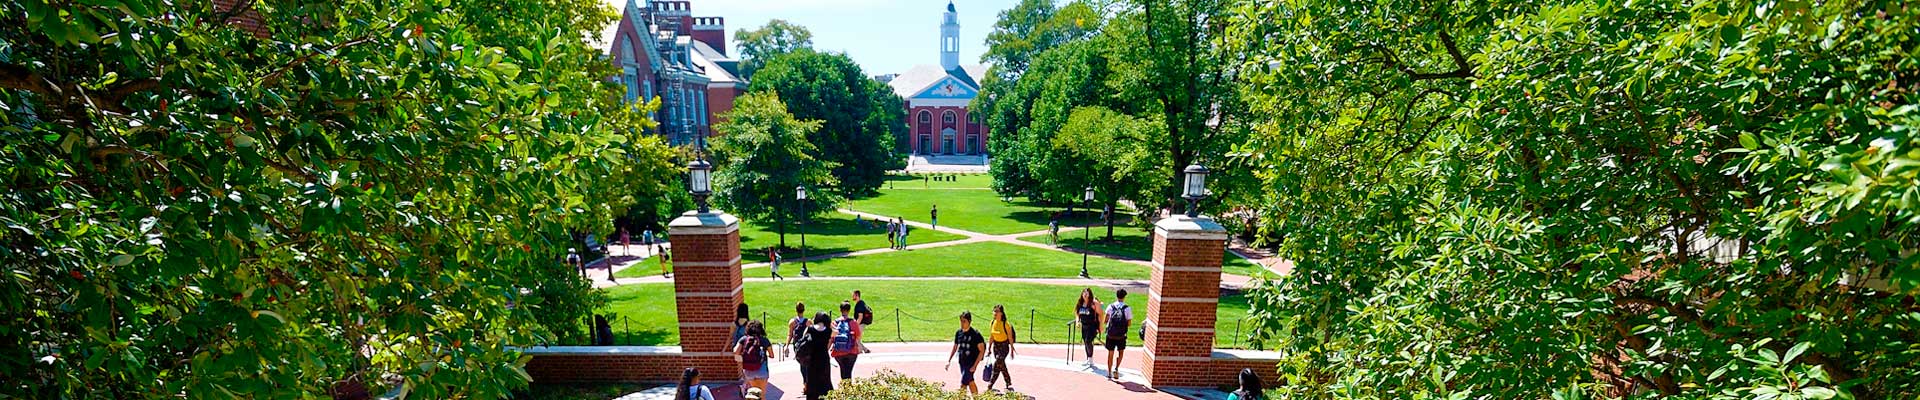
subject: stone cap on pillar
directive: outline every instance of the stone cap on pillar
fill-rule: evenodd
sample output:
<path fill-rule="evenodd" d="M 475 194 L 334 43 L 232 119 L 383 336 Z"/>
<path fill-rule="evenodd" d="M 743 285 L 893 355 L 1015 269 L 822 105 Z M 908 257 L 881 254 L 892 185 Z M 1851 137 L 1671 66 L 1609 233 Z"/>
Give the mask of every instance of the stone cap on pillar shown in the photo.
<path fill-rule="evenodd" d="M 686 212 L 668 223 L 669 235 L 722 235 L 736 232 L 739 228 L 739 219 L 729 214 L 715 210 L 707 213 L 701 213 L 696 210 Z"/>
<path fill-rule="evenodd" d="M 1169 239 L 1196 240 L 1227 240 L 1229 235 L 1227 230 L 1208 216 L 1188 217 L 1184 215 L 1177 214 L 1171 217 L 1159 220 L 1155 225 L 1155 235 Z"/>

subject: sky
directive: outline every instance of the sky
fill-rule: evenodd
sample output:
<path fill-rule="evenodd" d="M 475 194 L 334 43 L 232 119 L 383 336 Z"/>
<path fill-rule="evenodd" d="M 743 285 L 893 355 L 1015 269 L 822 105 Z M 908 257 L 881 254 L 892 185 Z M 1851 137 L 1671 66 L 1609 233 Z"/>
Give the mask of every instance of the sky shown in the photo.
<path fill-rule="evenodd" d="M 738 55 L 735 31 L 761 27 L 772 19 L 782 19 L 808 28 L 813 34 L 814 47 L 819 50 L 846 53 L 863 67 L 867 75 L 902 73 L 919 64 L 939 64 L 939 28 L 948 0 L 690 0 L 695 17 L 717 16 L 725 18 L 730 55 Z M 962 64 L 977 64 L 985 49 L 984 39 L 1001 11 L 1013 7 L 1019 0 L 954 0 L 961 26 L 960 39 L 960 55 Z M 619 10 L 625 6 L 627 0 L 604 0 Z"/>

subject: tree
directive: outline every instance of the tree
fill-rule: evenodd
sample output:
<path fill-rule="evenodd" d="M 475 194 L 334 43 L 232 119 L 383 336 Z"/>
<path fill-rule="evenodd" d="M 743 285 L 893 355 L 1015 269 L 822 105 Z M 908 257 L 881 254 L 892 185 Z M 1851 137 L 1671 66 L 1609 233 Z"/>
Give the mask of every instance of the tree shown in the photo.
<path fill-rule="evenodd" d="M 1065 167 L 1057 173 L 1080 178 L 1076 180 L 1062 180 L 1070 186 L 1050 189 L 1056 192 L 1076 192 L 1094 187 L 1096 199 L 1111 213 L 1121 200 L 1140 202 L 1157 200 L 1168 179 L 1163 175 L 1168 171 L 1166 154 L 1152 150 L 1159 147 L 1154 141 L 1162 138 L 1157 121 L 1139 119 L 1097 106 L 1083 106 L 1074 109 L 1057 135 L 1053 137 L 1051 150 Z M 1113 220 L 1106 219 L 1107 240 L 1113 240 Z"/>
<path fill-rule="evenodd" d="M 988 50 L 981 57 L 982 61 L 993 66 L 995 76 L 1007 80 L 1017 79 L 1020 74 L 1025 72 L 1034 56 L 1059 44 L 1087 38 L 1098 32 L 1103 18 L 1087 1 L 1074 1 L 1058 8 L 1051 0 L 1023 0 L 1012 8 L 1002 11 L 986 39 Z"/>
<path fill-rule="evenodd" d="M 873 193 L 883 183 L 887 171 L 905 168 L 905 160 L 895 152 L 897 137 L 905 130 L 904 103 L 886 85 L 868 77 L 852 59 L 844 54 L 824 53 L 804 49 L 774 57 L 751 83 L 748 91 L 758 93 L 776 93 L 798 119 L 820 121 L 821 128 L 807 133 L 806 138 L 816 148 L 810 154 L 817 159 L 832 163 L 834 176 L 840 184 L 840 192 L 847 194 Z"/>
<path fill-rule="evenodd" d="M 1055 72 L 1076 62 L 1105 62 L 1096 49 L 1078 48 L 1071 55 L 1080 59 L 1068 61 L 1059 59 L 1069 54 L 1056 55 L 1051 65 L 1041 68 L 1047 76 L 1021 80 L 1041 55 L 1061 45 L 1087 41 L 1096 35 L 1103 21 L 1102 15 L 1085 1 L 1075 1 L 1057 9 L 1049 1 L 1024 1 L 1011 9 L 1002 12 L 987 40 L 988 50 L 981 59 L 993 65 L 970 109 L 981 115 L 982 124 L 994 134 L 988 138 L 987 147 L 994 156 L 988 160 L 996 191 L 1006 196 L 1021 195 L 1057 199 L 1077 199 L 1078 190 L 1062 195 L 1051 195 L 1036 191 L 1041 175 L 1032 170 L 1050 146 L 1051 131 L 1044 132 L 1045 137 L 1029 137 L 1022 131 L 1033 122 L 1035 104 L 1040 92 L 1051 87 L 1057 90 L 1092 89 L 1104 79 L 1104 66 L 1094 72 L 1103 75 L 1073 74 L 1060 75 Z M 1056 108 L 1056 115 L 1063 118 L 1073 105 L 1094 103 L 1105 97 L 1098 91 L 1075 91 L 1068 100 L 1077 102 Z M 1049 86 L 1049 79 L 1069 79 L 1075 83 Z"/>
<path fill-rule="evenodd" d="M 826 190 L 811 190 L 804 208 L 797 198 L 796 187 L 819 189 L 834 187 L 837 183 L 831 173 L 835 163 L 814 158 L 815 147 L 805 138 L 822 126 L 819 121 L 801 121 L 791 114 L 776 92 L 755 92 L 736 99 L 734 110 L 726 114 L 717 130 L 721 133 L 713 150 L 715 167 L 714 180 L 715 196 L 721 206 L 742 217 L 775 223 L 781 238 L 779 246 L 786 247 L 785 236 L 787 225 L 801 220 L 802 215 L 816 215 L 835 209 L 841 198 L 836 193 Z"/>
<path fill-rule="evenodd" d="M 765 25 L 755 30 L 741 29 L 735 32 L 735 38 L 740 48 L 740 70 L 742 77 L 751 82 L 753 76 L 770 60 L 779 55 L 812 48 L 812 33 L 806 28 L 781 19 L 772 19 Z"/>
<path fill-rule="evenodd" d="M 995 157 L 989 159 L 989 168 L 995 178 L 995 189 L 1006 195 L 1021 194 L 1040 199 L 1059 201 L 1078 201 L 1087 175 L 1055 154 L 1053 140 L 1076 107 L 1106 104 L 1108 99 L 1105 81 L 1110 74 L 1109 60 L 1103 53 L 1104 43 L 1097 40 L 1084 40 L 1064 44 L 1043 52 L 1036 57 L 1031 68 L 1003 92 L 1005 96 L 994 100 L 988 112 L 995 134 L 988 141 Z"/>
<path fill-rule="evenodd" d="M 423 398 L 502 397 L 528 381 L 515 348 L 565 340 L 599 301 L 586 282 L 559 262 L 569 230 L 602 230 L 631 191 L 623 185 L 666 172 L 648 158 L 667 150 L 656 141 L 635 137 L 638 117 L 602 79 L 613 74 L 596 49 L 581 40 L 614 20 L 597 1 L 441 2 L 408 1 L 252 2 L 229 13 L 210 2 L 111 1 L 78 3 L 31 1 L 0 3 L 0 174 L 1 263 L 9 272 L 0 278 L 0 346 L 13 350 L 0 355 L 0 398 L 151 397 L 311 398 L 399 389 Z M 257 20 L 260 31 L 231 22 Z"/>
<path fill-rule="evenodd" d="M 1634 2 L 1569 0 L 1542 2 L 1303 1 L 1242 4 L 1227 21 L 1221 45 L 1246 57 L 1240 80 L 1259 132 L 1241 147 L 1268 187 L 1267 229 L 1285 234 L 1282 253 L 1297 263 L 1294 274 L 1252 292 L 1265 335 L 1290 354 L 1278 367 L 1297 397 L 1585 398 L 1590 397 L 1759 398 L 1912 398 L 1920 394 L 1919 324 L 1911 323 L 1920 280 L 1920 153 L 1912 150 L 1920 107 L 1911 54 L 1920 22 L 1909 6 L 1878 2 L 1785 3 L 1758 1 Z"/>
<path fill-rule="evenodd" d="M 1159 115 L 1164 122 L 1165 134 L 1164 147 L 1156 150 L 1170 154 L 1168 179 L 1182 179 L 1181 169 L 1199 161 L 1222 162 L 1232 145 L 1242 142 L 1244 130 L 1237 127 L 1240 110 L 1231 80 L 1237 66 L 1235 55 L 1224 51 L 1215 43 L 1223 25 L 1214 22 L 1223 19 L 1227 9 L 1225 0 L 1129 0 L 1133 7 L 1119 15 L 1102 33 L 1110 37 L 1115 67 L 1113 87 L 1119 88 L 1120 110 L 1128 113 Z M 1169 181 L 1162 194 L 1164 206 L 1177 211 L 1180 207 L 1179 182 Z M 1220 175 L 1218 182 L 1229 183 L 1236 180 Z"/>

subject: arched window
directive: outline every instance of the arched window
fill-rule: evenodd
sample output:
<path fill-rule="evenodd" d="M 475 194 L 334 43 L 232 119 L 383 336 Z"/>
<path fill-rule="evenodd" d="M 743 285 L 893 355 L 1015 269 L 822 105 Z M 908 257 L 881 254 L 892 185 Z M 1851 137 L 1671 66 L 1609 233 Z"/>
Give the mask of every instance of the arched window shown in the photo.
<path fill-rule="evenodd" d="M 918 113 L 919 130 L 923 133 L 930 133 L 932 129 L 931 113 L 924 110 Z"/>
<path fill-rule="evenodd" d="M 945 111 L 943 117 L 944 127 L 955 127 L 957 118 L 956 119 L 956 114 L 952 111 Z"/>

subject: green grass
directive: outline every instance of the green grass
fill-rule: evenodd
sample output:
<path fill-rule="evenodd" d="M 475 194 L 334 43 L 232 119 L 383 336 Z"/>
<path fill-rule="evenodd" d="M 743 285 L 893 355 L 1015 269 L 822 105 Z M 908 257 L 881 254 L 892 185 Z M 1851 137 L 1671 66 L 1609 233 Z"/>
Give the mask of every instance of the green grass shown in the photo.
<path fill-rule="evenodd" d="M 1104 226 L 1095 226 L 1091 232 L 1065 231 L 1061 233 L 1060 244 L 1065 247 L 1076 249 L 1089 249 L 1095 252 L 1142 260 L 1151 260 L 1152 242 L 1148 232 L 1141 229 L 1115 225 L 1113 232 L 1113 241 L 1105 240 L 1106 230 Z M 1222 268 L 1224 273 L 1247 276 L 1272 275 L 1268 270 L 1250 261 L 1229 253 L 1223 255 L 1223 264 Z M 1049 243 L 1049 238 L 1046 234 L 1019 238 L 1020 240 L 1036 243 Z M 1081 237 L 1087 233 L 1091 234 L 1091 243 Z"/>
<path fill-rule="evenodd" d="M 980 242 L 953 246 L 910 250 L 831 259 L 810 263 L 809 268 L 814 276 L 885 277 L 1000 277 L 1023 278 L 1070 278 L 1079 276 L 1081 255 L 996 242 Z M 1096 278 L 1111 279 L 1148 279 L 1150 270 L 1145 266 L 1097 257 L 1087 259 L 1090 274 Z M 798 265 L 783 265 L 783 275 L 797 276 Z M 748 270 L 748 276 L 765 276 L 765 271 Z"/>
<path fill-rule="evenodd" d="M 992 178 L 990 174 L 903 174 L 888 175 L 886 183 L 881 189 L 924 189 L 931 188 L 935 189 L 952 188 L 990 190 L 992 185 Z M 954 177 L 954 181 L 936 180 L 949 176 Z"/>
<path fill-rule="evenodd" d="M 877 316 L 865 334 L 869 342 L 920 341 L 948 341 L 957 327 L 957 315 L 962 311 L 974 311 L 976 323 L 984 323 L 996 304 L 1003 305 L 1022 333 L 1023 342 L 1062 343 L 1077 340 L 1077 332 L 1070 332 L 1066 326 L 1075 299 L 1082 287 L 1004 282 L 864 281 L 815 281 L 793 280 L 778 282 L 747 282 L 744 294 L 755 318 L 766 318 L 774 327 L 768 336 L 776 342 L 786 342 L 785 321 L 792 317 L 794 302 L 806 302 L 809 315 L 848 299 L 851 290 L 860 289 Z M 605 311 L 624 318 L 614 318 L 611 323 L 618 345 L 671 345 L 679 343 L 671 283 L 626 285 L 607 289 L 612 301 Z M 1249 307 L 1244 297 L 1234 294 L 1222 297 L 1218 310 L 1216 348 L 1232 346 L 1237 321 L 1246 315 Z M 1145 293 L 1131 293 L 1127 302 L 1136 309 L 1136 330 L 1147 309 Z M 1111 300 L 1112 292 L 1094 289 L 1102 298 Z M 1033 328 L 1028 330 L 1030 314 Z"/>
<path fill-rule="evenodd" d="M 926 183 L 913 176 L 895 176 L 889 179 L 889 186 L 883 186 L 877 196 L 851 200 L 847 207 L 858 211 L 894 217 L 902 217 L 910 221 L 929 222 L 929 209 L 938 204 L 940 211 L 940 226 L 996 235 L 1046 230 L 1049 217 L 1063 207 L 1049 206 L 1018 198 L 1006 202 L 994 191 L 984 189 L 990 186 L 991 178 L 986 175 L 961 175 L 957 182 L 940 182 Z M 1077 212 L 1075 220 L 1092 220 L 1093 215 Z"/>
<path fill-rule="evenodd" d="M 887 247 L 887 236 L 879 223 L 870 229 L 862 229 L 852 215 L 835 212 L 813 218 L 806 228 L 806 249 L 808 255 L 814 255 L 882 248 Z M 764 249 L 780 245 L 779 234 L 772 224 L 742 222 L 740 237 L 743 263 L 769 262 Z M 932 243 L 963 239 L 963 235 L 923 229 L 910 231 L 910 244 Z M 797 249 L 802 245 L 798 228 L 790 227 L 786 239 L 787 251 L 782 255 L 790 260 L 796 260 L 802 255 Z"/>

